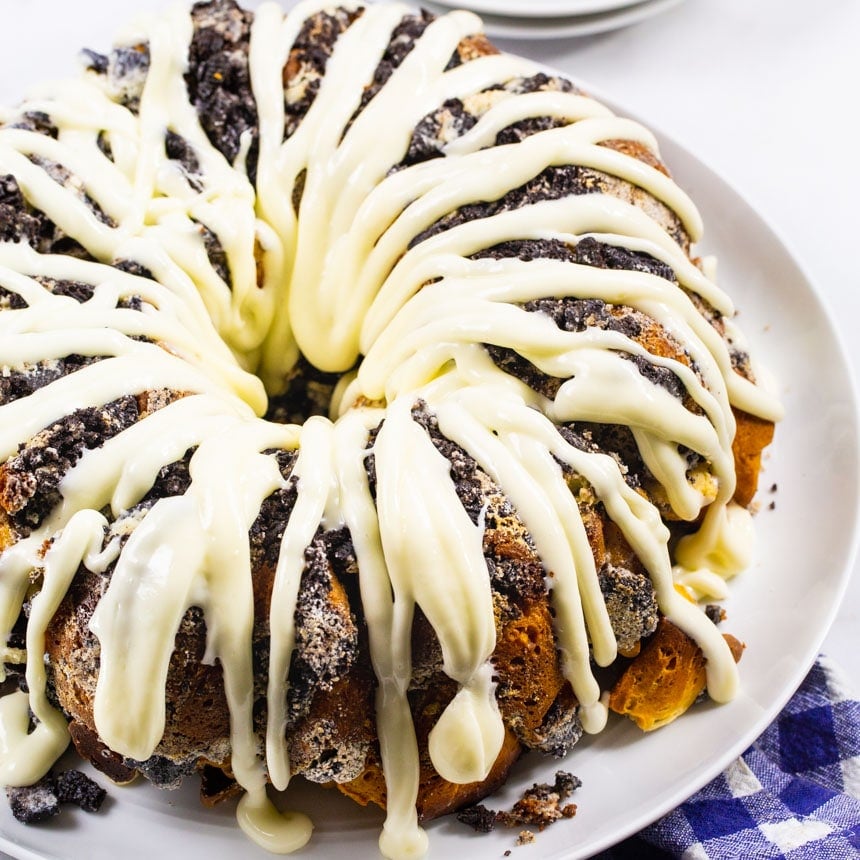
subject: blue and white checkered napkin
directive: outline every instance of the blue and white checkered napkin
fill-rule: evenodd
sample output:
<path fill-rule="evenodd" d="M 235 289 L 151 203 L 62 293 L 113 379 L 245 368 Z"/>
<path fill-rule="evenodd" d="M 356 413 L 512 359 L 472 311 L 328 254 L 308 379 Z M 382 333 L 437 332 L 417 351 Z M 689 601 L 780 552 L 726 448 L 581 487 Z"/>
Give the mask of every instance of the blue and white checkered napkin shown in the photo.
<path fill-rule="evenodd" d="M 600 860 L 707 860 L 785 858 L 789 860 L 839 860 L 860 857 L 860 702 L 853 696 L 837 668 L 827 658 L 821 657 L 776 720 L 738 760 L 681 806 L 634 837 L 598 856 Z"/>

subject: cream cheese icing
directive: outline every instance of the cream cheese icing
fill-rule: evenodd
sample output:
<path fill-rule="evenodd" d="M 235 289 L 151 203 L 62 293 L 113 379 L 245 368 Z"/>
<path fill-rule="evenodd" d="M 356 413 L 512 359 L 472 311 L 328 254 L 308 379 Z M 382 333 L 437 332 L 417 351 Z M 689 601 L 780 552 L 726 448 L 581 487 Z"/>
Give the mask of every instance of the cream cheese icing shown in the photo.
<path fill-rule="evenodd" d="M 562 467 L 583 476 L 647 569 L 662 613 L 696 641 L 707 658 L 708 690 L 716 701 L 727 701 L 738 689 L 737 669 L 724 640 L 700 610 L 677 594 L 676 580 L 711 593 L 749 561 L 747 514 L 734 505 L 733 406 L 771 421 L 781 417 L 774 395 L 734 371 L 726 342 L 694 305 L 693 293 L 727 316 L 733 305 L 651 212 L 605 192 L 535 202 L 413 240 L 450 212 L 477 201 L 496 200 L 552 166 L 574 164 L 617 177 L 654 197 L 695 242 L 703 227 L 687 194 L 655 167 L 601 144 L 624 138 L 657 152 L 653 135 L 580 93 L 501 93 L 468 131 L 449 141 L 441 157 L 395 171 L 420 120 L 439 105 L 537 71 L 531 63 L 506 55 L 487 55 L 447 69 L 458 44 L 481 31 L 477 16 L 458 11 L 432 21 L 374 98 L 358 113 L 363 93 L 407 8 L 398 4 L 370 5 L 338 39 L 314 101 L 294 133 L 284 140 L 283 68 L 306 17 L 329 7 L 319 0 L 305 0 L 286 15 L 272 2 L 258 8 L 251 31 L 249 73 L 260 122 L 255 184 L 247 173 L 248 138 L 233 164 L 211 145 L 188 98 L 184 78 L 193 24 L 184 9 L 140 22 L 132 36 L 149 47 L 149 67 L 136 113 L 122 107 L 93 75 L 41 92 L 23 107 L 50 116 L 57 137 L 0 127 L 0 173 L 13 174 L 27 200 L 82 246 L 93 261 L 39 253 L 21 244 L 0 244 L 0 285 L 27 305 L 0 314 L 0 363 L 8 369 L 76 354 L 100 359 L 1 409 L 0 461 L 64 415 L 132 393 L 167 389 L 184 394 L 82 456 L 60 481 L 61 501 L 37 527 L 0 555 L 0 618 L 5 642 L 35 578 L 26 642 L 28 692 L 0 700 L 0 780 L 27 785 L 47 770 L 69 742 L 65 719 L 47 701 L 43 636 L 77 569 L 116 568 L 90 625 L 101 646 L 94 719 L 101 739 L 122 755 L 142 761 L 154 752 L 165 728 L 164 685 L 175 632 L 188 607 L 202 607 L 208 630 L 206 661 L 220 661 L 231 718 L 232 769 L 245 792 L 237 817 L 250 838 L 279 854 L 307 843 L 313 825 L 303 816 L 278 812 L 266 796 L 266 781 L 283 790 L 291 776 L 284 710 L 303 555 L 319 527 L 348 527 L 355 546 L 377 692 L 376 720 L 387 790 L 387 817 L 380 844 L 388 858 L 419 857 L 427 847 L 415 810 L 419 779 L 418 751 L 406 694 L 411 674 L 410 631 L 416 608 L 427 617 L 441 644 L 444 670 L 459 688 L 429 737 L 430 756 L 439 774 L 457 784 L 486 779 L 505 738 L 492 678 L 495 626 L 480 525 L 472 522 L 457 499 L 447 464 L 410 412 L 420 399 L 438 419 L 441 433 L 468 452 L 512 500 L 550 574 L 559 650 L 587 732 L 600 731 L 607 715 L 592 664 L 612 664 L 618 651 L 584 526 Z M 270 450 L 296 450 L 297 499 L 281 542 L 270 610 L 268 721 L 262 750 L 253 725 L 251 644 L 253 613 L 248 531 L 264 500 L 285 485 Z M 627 484 L 613 457 L 579 450 L 560 437 L 555 424 L 575 420 L 625 425 L 679 520 L 704 522 L 670 557 L 669 533 L 656 507 Z M 646 313 L 687 348 L 691 362 L 657 357 L 617 330 L 565 331 L 523 304 L 550 296 L 595 298 Z M 559 261 L 473 258 L 477 252 L 510 240 L 552 238 L 574 245 L 586 237 L 647 254 L 673 268 L 677 285 L 649 272 L 600 269 Z M 313 418 L 301 428 L 271 424 L 258 417 L 300 353 L 322 370 L 355 373 L 342 387 L 333 419 Z M 109 521 L 144 498 L 161 468 L 194 448 L 187 493 L 157 500 L 123 546 L 102 547 Z M 551 399 L 493 364 L 482 344 L 508 348 L 562 383 Z M 629 357 L 640 356 L 676 375 L 695 410 L 641 375 Z M 195 184 L 164 153 L 166 128 L 188 140 L 200 163 Z M 500 130 L 534 116 L 562 123 L 515 144 L 493 145 Z M 708 462 L 717 488 L 711 497 L 690 484 L 684 449 Z M 46 290 L 45 278 L 74 280 L 94 288 L 84 303 Z M 229 263 L 229 285 L 211 263 L 199 225 L 215 234 Z M 61 185 L 39 166 L 40 159 L 65 166 L 81 186 Z M 372 442 L 377 481 L 373 498 L 365 465 L 371 433 L 383 423 Z M 152 280 L 111 267 L 130 259 L 152 272 Z M 290 201 L 301 176 L 303 191 L 298 212 Z M 112 159 L 99 147 L 99 134 L 109 139 Z M 107 216 L 98 218 L 79 189 Z M 122 304 L 134 295 L 142 311 Z"/>

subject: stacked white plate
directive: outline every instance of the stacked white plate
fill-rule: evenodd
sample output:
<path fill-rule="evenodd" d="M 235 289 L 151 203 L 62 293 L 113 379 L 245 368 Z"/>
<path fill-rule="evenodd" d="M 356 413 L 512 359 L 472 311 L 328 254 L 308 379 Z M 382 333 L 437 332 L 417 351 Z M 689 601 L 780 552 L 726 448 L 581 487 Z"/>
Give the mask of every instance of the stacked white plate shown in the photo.
<path fill-rule="evenodd" d="M 590 35 L 633 24 L 679 4 L 683 0 L 435 0 L 424 5 L 441 12 L 445 8 L 465 8 L 481 14 L 488 34 L 495 37 L 514 38 L 548 39 Z"/>

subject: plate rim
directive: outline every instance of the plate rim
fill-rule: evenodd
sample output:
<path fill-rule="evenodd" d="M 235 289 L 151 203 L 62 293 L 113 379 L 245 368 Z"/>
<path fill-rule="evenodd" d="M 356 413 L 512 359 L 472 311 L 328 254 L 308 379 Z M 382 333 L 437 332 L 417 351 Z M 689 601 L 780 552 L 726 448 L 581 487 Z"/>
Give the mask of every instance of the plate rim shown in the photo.
<path fill-rule="evenodd" d="M 666 12 L 681 4 L 685 0 L 638 0 L 619 8 L 600 13 L 565 17 L 548 17 L 501 16 L 487 13 L 480 13 L 485 33 L 492 38 L 525 41 L 546 41 L 588 37 L 635 25 L 661 13 Z M 423 5 L 439 14 L 452 11 L 451 7 L 440 5 L 437 0 L 430 0 Z"/>
<path fill-rule="evenodd" d="M 610 13 L 625 7 L 638 5 L 651 0 L 433 0 L 438 5 L 445 6 L 448 10 L 465 9 L 475 12 L 483 17 L 487 14 L 502 18 L 518 17 L 531 18 L 571 18 L 589 15 Z"/>

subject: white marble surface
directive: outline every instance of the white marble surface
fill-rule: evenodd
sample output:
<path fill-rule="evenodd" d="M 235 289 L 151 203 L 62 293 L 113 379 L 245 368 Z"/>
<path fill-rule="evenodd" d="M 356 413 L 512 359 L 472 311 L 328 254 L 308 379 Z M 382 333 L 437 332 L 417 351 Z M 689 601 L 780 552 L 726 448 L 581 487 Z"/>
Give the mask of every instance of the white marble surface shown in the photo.
<path fill-rule="evenodd" d="M 506 40 L 499 43 L 507 49 L 540 60 L 594 86 L 630 108 L 686 147 L 731 183 L 773 227 L 807 271 L 830 312 L 855 375 L 860 374 L 860 207 L 860 111 L 856 89 L 860 86 L 860 4 L 854 0 L 830 0 L 818 4 L 802 0 L 691 0 L 627 29 L 585 38 L 541 41 Z M 856 689 L 860 692 L 860 626 L 860 566 L 855 558 L 854 572 L 840 610 L 821 649 L 842 666 Z M 846 474 L 843 480 L 858 482 L 858 474 Z M 825 440 L 809 440 L 813 449 Z M 826 499 L 809 503 L 827 505 Z"/>

